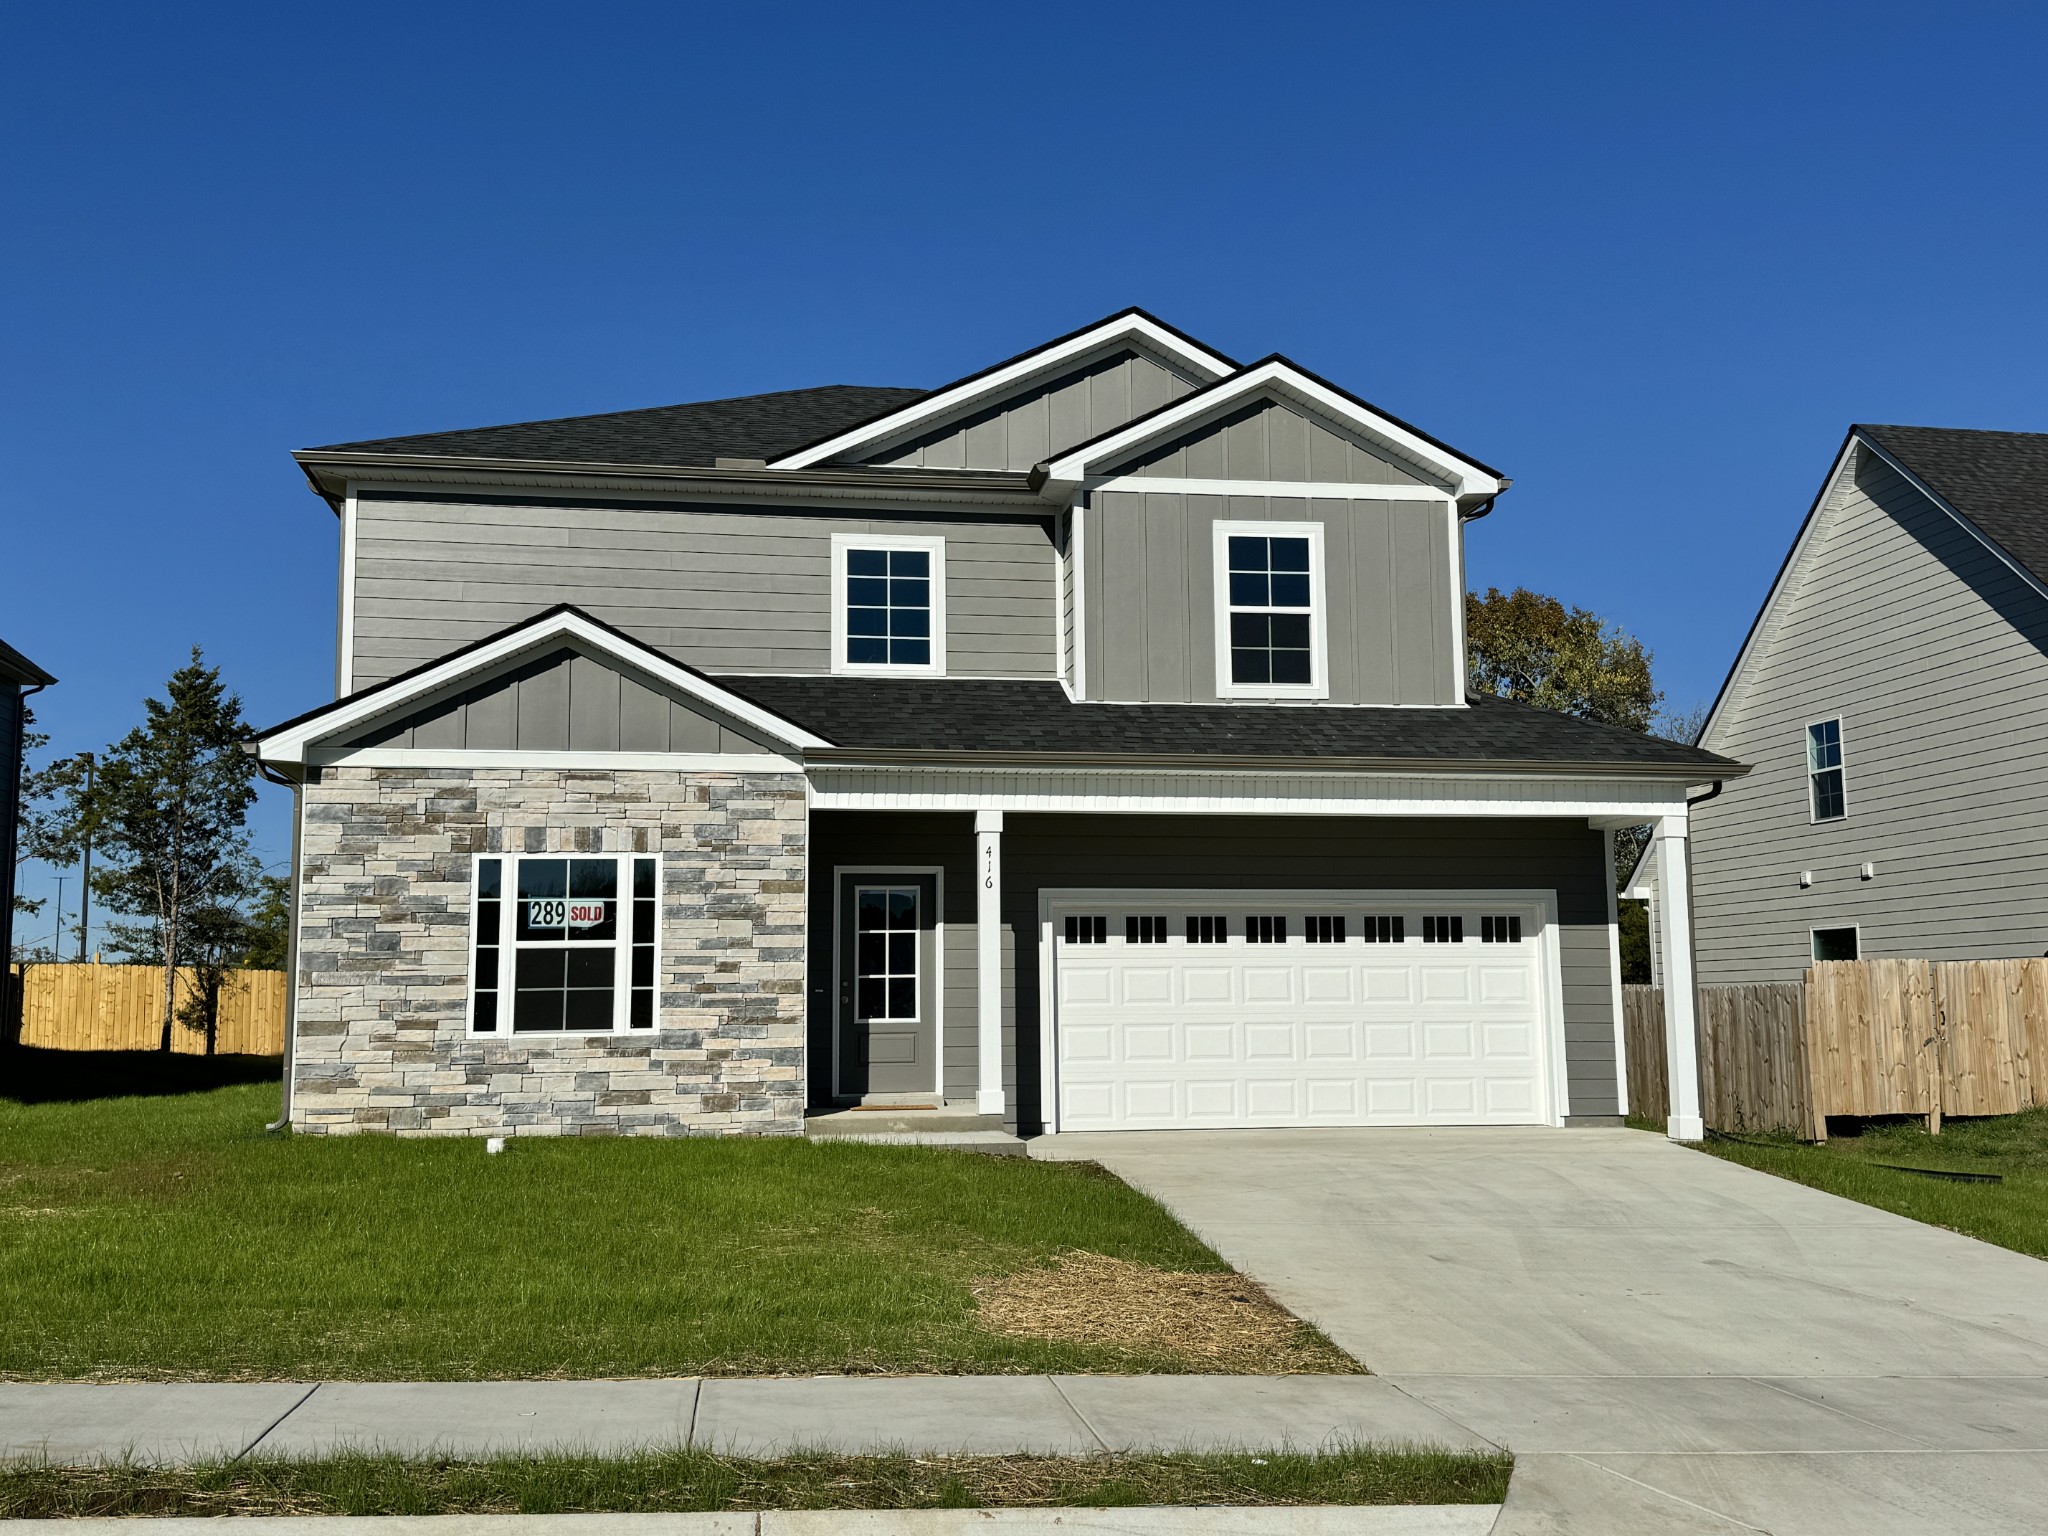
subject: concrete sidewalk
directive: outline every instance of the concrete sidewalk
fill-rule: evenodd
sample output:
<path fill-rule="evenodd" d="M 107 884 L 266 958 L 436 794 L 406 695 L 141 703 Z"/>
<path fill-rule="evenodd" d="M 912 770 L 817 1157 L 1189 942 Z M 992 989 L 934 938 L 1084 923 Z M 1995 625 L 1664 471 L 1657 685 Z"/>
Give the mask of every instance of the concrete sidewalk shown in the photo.
<path fill-rule="evenodd" d="M 1356 1536 L 1487 1536 L 1500 1513 L 1499 1505 L 1460 1506 L 1171 1507 L 722 1512 L 713 1513 L 420 1516 L 213 1517 L 175 1520 L 179 1532 L 218 1536 L 968 1536 L 993 1531 L 1010 1536 Z M 66 1520 L 65 1536 L 134 1536 L 134 1518 Z M 48 1521 L 0 1521 L 0 1530 L 26 1532 L 32 1527 L 48 1530 Z"/>
<path fill-rule="evenodd" d="M 260 1455 L 312 1458 L 347 1449 L 461 1457 L 548 1450 L 614 1454 L 640 1448 L 691 1446 L 766 1457 L 794 1450 L 1089 1454 L 1123 1450 L 1298 1449 L 1365 1441 L 1491 1450 L 1492 1443 L 1386 1381 L 1371 1377 L 840 1376 L 807 1378 L 447 1383 L 203 1384 L 0 1384 L 0 1457 L 77 1464 L 124 1459 L 176 1462 Z"/>

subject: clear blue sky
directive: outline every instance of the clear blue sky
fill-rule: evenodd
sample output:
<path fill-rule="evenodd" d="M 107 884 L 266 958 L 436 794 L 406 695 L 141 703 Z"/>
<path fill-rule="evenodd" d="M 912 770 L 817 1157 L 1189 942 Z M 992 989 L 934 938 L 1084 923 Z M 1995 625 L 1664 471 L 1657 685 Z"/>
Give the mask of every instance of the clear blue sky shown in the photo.
<path fill-rule="evenodd" d="M 2047 430 L 2048 11 L 2029 5 L 1107 5 L 12 6 L 0 28 L 0 347 L 0 634 L 62 678 L 36 705 L 64 750 L 98 747 L 124 730 L 194 642 L 220 663 L 260 724 L 323 702 L 332 687 L 335 527 L 286 455 L 308 444 L 840 382 L 930 386 L 1134 302 L 1245 358 L 1278 349 L 1515 476 L 1516 486 L 1469 540 L 1475 584 L 1525 584 L 1592 608 L 1645 639 L 1675 706 L 1711 696 L 1850 420 Z M 286 825 L 274 790 L 258 825 L 266 857 L 283 853 Z"/>

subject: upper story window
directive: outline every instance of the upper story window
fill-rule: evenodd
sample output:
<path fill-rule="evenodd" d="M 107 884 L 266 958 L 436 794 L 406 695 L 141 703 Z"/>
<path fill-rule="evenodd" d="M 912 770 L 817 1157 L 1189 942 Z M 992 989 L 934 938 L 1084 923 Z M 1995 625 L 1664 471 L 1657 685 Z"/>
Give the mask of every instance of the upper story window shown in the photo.
<path fill-rule="evenodd" d="M 1327 697 L 1326 654 L 1327 613 L 1324 594 L 1321 526 L 1316 524 L 1220 523 L 1215 524 L 1217 694 L 1222 698 Z"/>
<path fill-rule="evenodd" d="M 833 539 L 833 672 L 943 675 L 945 667 L 944 539 L 887 535 L 835 535 Z"/>
<path fill-rule="evenodd" d="M 1811 817 L 1816 822 L 1843 818 L 1846 814 L 1846 801 L 1841 722 L 1838 718 L 1809 725 L 1807 729 L 1807 746 Z"/>

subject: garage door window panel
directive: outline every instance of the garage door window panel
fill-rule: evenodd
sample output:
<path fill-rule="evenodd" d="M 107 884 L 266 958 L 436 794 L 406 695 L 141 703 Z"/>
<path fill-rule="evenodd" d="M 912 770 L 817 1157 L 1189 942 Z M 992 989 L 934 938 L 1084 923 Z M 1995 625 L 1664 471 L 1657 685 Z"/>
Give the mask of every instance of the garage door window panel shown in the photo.
<path fill-rule="evenodd" d="M 1313 1125 L 1533 1124 L 1551 1120 L 1550 1040 L 1540 921 L 1532 913 L 1467 901 L 1462 910 L 1398 911 L 1289 897 L 1260 912 L 1241 908 L 1226 920 L 1202 899 L 1166 905 L 1169 945 L 1066 946 L 1063 913 L 1052 922 L 1057 982 L 1050 1054 L 1059 1127 L 1072 1130 Z M 1215 941 L 1242 922 L 1245 934 Z"/>

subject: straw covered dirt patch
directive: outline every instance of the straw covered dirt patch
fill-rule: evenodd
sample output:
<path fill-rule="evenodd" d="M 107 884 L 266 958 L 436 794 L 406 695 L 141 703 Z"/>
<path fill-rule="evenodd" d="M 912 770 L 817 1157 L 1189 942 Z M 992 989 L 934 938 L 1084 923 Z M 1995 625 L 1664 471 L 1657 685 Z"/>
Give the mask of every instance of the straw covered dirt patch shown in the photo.
<path fill-rule="evenodd" d="M 1058 1254 L 1052 1264 L 981 1282 L 975 1289 L 982 1326 L 998 1334 L 1127 1349 L 1135 1355 L 1175 1359 L 1189 1371 L 1237 1374 L 1364 1374 L 1364 1368 L 1242 1274 L 1170 1271 L 1079 1249 Z"/>

